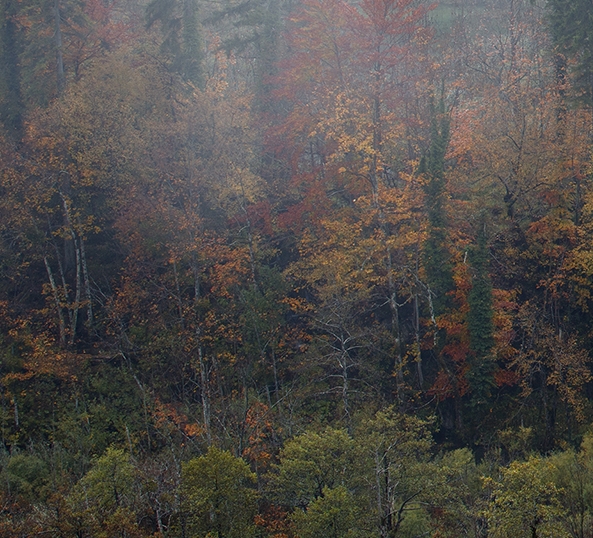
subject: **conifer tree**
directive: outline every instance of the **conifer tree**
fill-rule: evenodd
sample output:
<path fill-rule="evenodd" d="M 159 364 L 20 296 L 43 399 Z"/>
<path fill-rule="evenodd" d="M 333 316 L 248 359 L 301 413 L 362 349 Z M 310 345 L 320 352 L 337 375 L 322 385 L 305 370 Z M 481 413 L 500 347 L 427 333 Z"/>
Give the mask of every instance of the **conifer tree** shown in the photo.
<path fill-rule="evenodd" d="M 547 0 L 549 28 L 554 48 L 557 55 L 557 64 L 563 69 L 569 59 L 573 65 L 571 72 L 574 86 L 578 93 L 575 97 L 588 103 L 592 103 L 593 97 L 593 4 L 588 0 Z"/>
<path fill-rule="evenodd" d="M 170 68 L 188 81 L 199 86 L 203 81 L 203 69 L 202 62 L 203 56 L 201 38 L 199 29 L 198 10 L 197 0 L 152 0 L 146 8 L 147 24 L 149 28 L 156 23 L 160 23 L 163 36 L 163 40 L 161 44 L 161 52 L 170 57 Z"/>
<path fill-rule="evenodd" d="M 280 58 L 283 45 L 281 38 L 284 25 L 291 6 L 290 0 L 239 0 L 235 2 L 229 2 L 212 13 L 204 22 L 224 26 L 222 46 L 226 52 L 249 57 L 253 56 L 254 63 L 255 105 L 263 112 L 270 111 L 276 103 L 269 97 L 273 86 L 272 79 L 277 73 L 277 63 Z"/>
<path fill-rule="evenodd" d="M 467 320 L 472 354 L 469 363 L 470 368 L 467 374 L 467 378 L 472 395 L 471 400 L 471 405 L 481 409 L 488 400 L 493 383 L 493 374 L 495 366 L 492 354 L 494 343 L 492 288 L 489 272 L 489 254 L 484 223 L 482 222 L 478 231 L 477 244 L 470 256 L 470 260 L 473 271 L 472 286 L 468 299 L 469 305 L 469 311 Z"/>
<path fill-rule="evenodd" d="M 425 188 L 427 213 L 429 222 L 428 237 L 424 245 L 424 266 L 431 295 L 434 315 L 438 316 L 445 312 L 449 302 L 448 293 L 454 288 L 451 257 L 447 247 L 447 217 L 443 202 L 444 200 L 446 183 L 444 175 L 444 162 L 450 134 L 450 121 L 445 109 L 445 102 L 441 99 L 439 106 L 434 109 L 432 114 L 430 146 L 419 167 L 419 172 L 427 177 Z"/>
<path fill-rule="evenodd" d="M 453 264 L 449 247 L 450 242 L 445 201 L 446 196 L 445 157 L 450 137 L 450 120 L 442 96 L 437 106 L 432 105 L 430 144 L 427 152 L 420 162 L 419 171 L 424 177 L 425 205 L 428 219 L 427 236 L 423 246 L 423 263 L 428 290 L 429 308 L 435 333 L 432 353 L 438 365 L 439 371 L 438 377 L 445 377 L 453 399 L 441 405 L 441 412 L 450 416 L 450 420 L 455 423 L 457 431 L 462 428 L 461 404 L 461 392 L 456 365 L 444 351 L 448 342 L 447 330 L 439 320 L 440 317 L 451 313 L 452 307 L 451 293 L 455 288 L 453 277 Z"/>
<path fill-rule="evenodd" d="M 0 118 L 8 134 L 14 139 L 19 140 L 22 134 L 22 125 L 23 103 L 21 92 L 20 81 L 19 59 L 18 59 L 20 40 L 19 30 L 14 19 L 18 12 L 17 2 L 13 0 L 3 0 L 0 4 L 0 77 L 2 84 L 0 91 Z"/>

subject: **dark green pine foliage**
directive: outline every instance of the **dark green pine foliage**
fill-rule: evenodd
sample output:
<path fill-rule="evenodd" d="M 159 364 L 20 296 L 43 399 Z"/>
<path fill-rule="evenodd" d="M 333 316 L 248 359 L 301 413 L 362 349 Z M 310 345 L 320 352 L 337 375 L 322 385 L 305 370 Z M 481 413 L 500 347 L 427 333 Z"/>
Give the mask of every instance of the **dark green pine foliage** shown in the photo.
<path fill-rule="evenodd" d="M 20 88 L 27 111 L 39 107 L 45 107 L 63 92 L 69 81 L 78 77 L 78 70 L 84 57 L 73 51 L 85 43 L 86 33 L 90 29 L 85 11 L 86 6 L 84 0 L 18 0 L 18 16 L 22 23 L 22 37 L 18 52 L 20 79 Z"/>
<path fill-rule="evenodd" d="M 16 0 L 1 0 L 0 5 L 0 19 L 1 23 L 0 32 L 0 120 L 3 124 L 6 132 L 15 142 L 22 138 L 22 117 L 24 109 L 20 86 L 19 47 L 21 40 L 20 31 L 15 21 L 18 9 Z"/>
<path fill-rule="evenodd" d="M 467 320 L 471 352 L 467 377 L 471 393 L 470 405 L 478 410 L 484 408 L 489 401 L 494 383 L 493 376 L 496 366 L 492 352 L 494 341 L 492 286 L 489 274 L 489 251 L 486 238 L 485 226 L 482 222 L 478 231 L 477 244 L 470 254 L 470 260 L 472 271 L 472 287 L 468 297 L 469 309 Z"/>
<path fill-rule="evenodd" d="M 280 46 L 280 36 L 282 31 L 283 21 L 282 14 L 286 7 L 284 0 L 244 0 L 237 3 L 229 3 L 214 12 L 205 22 L 218 25 L 231 24 L 233 29 L 227 29 L 223 43 L 223 47 L 229 54 L 233 52 L 240 55 L 250 50 L 254 53 L 255 61 L 255 84 L 257 95 L 256 104 L 262 111 L 271 106 L 269 95 L 272 88 L 271 81 L 276 72 L 276 65 L 279 58 Z"/>
<path fill-rule="evenodd" d="M 149 28 L 156 23 L 160 23 L 163 36 L 163 40 L 161 44 L 161 52 L 169 58 L 171 70 L 179 74 L 185 80 L 198 86 L 203 85 L 203 53 L 198 16 L 198 9 L 197 0 L 152 0 L 146 8 L 147 24 Z"/>
<path fill-rule="evenodd" d="M 573 60 L 575 66 L 571 69 L 570 74 L 576 93 L 575 97 L 589 104 L 593 103 L 593 2 L 589 0 L 548 0 L 547 4 L 549 29 L 557 58 L 557 62 L 562 68 L 568 60 Z"/>
<path fill-rule="evenodd" d="M 418 171 L 428 179 L 425 185 L 427 215 L 429 224 L 428 231 L 428 236 L 424 244 L 423 255 L 427 281 L 431 295 L 434 315 L 438 316 L 444 313 L 450 306 L 450 298 L 448 293 L 454 289 L 451 255 L 448 249 L 447 217 L 444 205 L 446 183 L 444 173 L 444 162 L 450 135 L 450 120 L 445 110 L 444 100 L 440 100 L 439 107 L 433 107 L 431 127 L 431 139 L 428 152 L 422 159 Z"/>

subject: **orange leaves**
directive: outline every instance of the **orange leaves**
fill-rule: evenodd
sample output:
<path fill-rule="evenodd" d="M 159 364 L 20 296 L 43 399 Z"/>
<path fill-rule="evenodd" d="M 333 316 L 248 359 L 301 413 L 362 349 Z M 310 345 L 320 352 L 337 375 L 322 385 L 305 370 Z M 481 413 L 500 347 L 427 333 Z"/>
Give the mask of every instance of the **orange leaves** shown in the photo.
<path fill-rule="evenodd" d="M 22 361 L 21 366 L 18 371 L 9 372 L 1 378 L 6 382 L 15 381 L 26 381 L 37 377 L 52 376 L 66 382 L 72 382 L 76 381 L 85 363 L 90 359 L 92 355 L 82 354 L 57 348 L 53 337 L 48 333 L 32 334 L 26 323 L 22 323 L 22 327 L 13 329 L 10 333 L 13 340 L 22 350 L 20 354 Z"/>
<path fill-rule="evenodd" d="M 212 260 L 213 264 L 210 270 L 211 291 L 224 297 L 230 297 L 236 288 L 242 284 L 248 277 L 250 273 L 249 264 L 249 253 L 248 248 L 230 248 L 220 243 L 212 243 L 204 248 L 203 253 L 207 260 Z"/>
<path fill-rule="evenodd" d="M 248 436 L 247 445 L 243 450 L 242 457 L 255 464 L 261 470 L 268 469 L 271 463 L 274 450 L 274 428 L 272 420 L 272 413 L 269 407 L 263 403 L 255 402 L 247 411 L 245 422 L 247 429 Z"/>
<path fill-rule="evenodd" d="M 157 397 L 154 401 L 152 412 L 154 423 L 156 428 L 169 434 L 175 431 L 182 433 L 186 439 L 194 439 L 204 434 L 204 427 L 192 421 L 174 405 L 161 402 Z"/>
<path fill-rule="evenodd" d="M 590 368 L 590 358 L 588 352 L 582 348 L 575 334 L 565 334 L 556 330 L 542 319 L 538 319 L 538 315 L 528 303 L 520 309 L 519 317 L 524 345 L 511 364 L 514 372 L 518 375 L 524 396 L 529 396 L 536 388 L 544 393 L 549 387 L 558 392 L 561 400 L 571 408 L 578 420 L 583 420 L 585 403 L 583 388 L 593 378 Z"/>
<path fill-rule="evenodd" d="M 418 70 L 418 56 L 411 58 L 420 46 L 415 37 L 422 29 L 422 21 L 430 8 L 409 0 L 364 0 L 356 4 L 338 0 L 307 0 L 295 15 L 289 36 L 291 55 L 281 66 L 282 70 L 277 79 L 277 96 L 290 102 L 291 110 L 276 131 L 286 137 L 286 144 L 293 152 L 293 176 L 307 178 L 304 189 L 320 180 L 328 191 L 343 188 L 354 197 L 367 193 L 376 194 L 380 180 L 392 159 L 400 158 L 400 147 L 405 130 L 406 102 L 411 96 L 406 93 L 406 83 L 421 76 Z"/>
<path fill-rule="evenodd" d="M 272 505 L 254 517 L 256 526 L 261 527 L 269 534 L 270 538 L 294 538 L 294 525 L 290 519 L 289 513 L 274 505 Z"/>

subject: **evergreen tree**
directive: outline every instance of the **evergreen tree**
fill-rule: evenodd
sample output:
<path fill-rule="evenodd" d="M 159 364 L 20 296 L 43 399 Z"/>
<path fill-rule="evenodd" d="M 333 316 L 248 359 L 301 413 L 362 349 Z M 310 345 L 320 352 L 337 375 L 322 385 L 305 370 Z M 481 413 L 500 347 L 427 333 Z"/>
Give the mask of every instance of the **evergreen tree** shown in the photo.
<path fill-rule="evenodd" d="M 450 134 L 450 120 L 445 111 L 444 102 L 441 98 L 439 105 L 432 114 L 430 146 L 419 167 L 419 172 L 428 178 L 425 187 L 427 212 L 429 224 L 428 236 L 424 246 L 424 264 L 427 280 L 432 298 L 433 311 L 436 316 L 443 314 L 449 305 L 449 298 L 447 294 L 454 288 L 451 257 L 447 247 L 447 217 L 443 202 L 444 200 L 446 183 L 444 175 L 444 162 Z"/>
<path fill-rule="evenodd" d="M 270 97 L 270 92 L 272 88 L 271 78 L 277 73 L 277 63 L 279 59 L 282 44 L 280 38 L 286 14 L 290 7 L 290 3 L 285 0 L 241 0 L 235 3 L 230 3 L 215 11 L 205 22 L 213 24 L 222 24 L 226 22 L 231 22 L 233 28 L 227 28 L 223 33 L 224 37 L 222 45 L 227 52 L 243 53 L 247 50 L 251 50 L 255 61 L 254 77 L 256 96 L 256 106 L 263 111 L 274 105 Z"/>
<path fill-rule="evenodd" d="M 188 81 L 199 86 L 203 81 L 203 68 L 202 64 L 203 56 L 201 38 L 199 29 L 198 10 L 197 0 L 152 0 L 146 8 L 147 24 L 149 28 L 159 21 L 163 35 L 163 40 L 161 44 L 161 52 L 169 57 L 171 69 Z"/>
<path fill-rule="evenodd" d="M 468 297 L 469 311 L 467 319 L 470 339 L 470 346 L 472 353 L 469 363 L 470 368 L 467 374 L 467 378 L 472 394 L 471 405 L 480 409 L 490 399 L 490 392 L 493 385 L 493 374 L 495 365 L 492 354 L 494 343 L 492 288 L 489 272 L 489 256 L 484 223 L 482 223 L 478 231 L 477 244 L 470 257 L 471 265 L 473 270 L 472 287 Z"/>
<path fill-rule="evenodd" d="M 577 92 L 577 98 L 591 104 L 593 97 L 593 4 L 588 0 L 547 0 L 549 28 L 554 48 L 557 55 L 557 66 L 563 70 L 567 60 L 574 60 L 574 65 L 571 71 L 574 86 Z"/>
<path fill-rule="evenodd" d="M 22 135 L 22 125 L 23 103 L 21 94 L 19 60 L 20 32 L 15 21 L 18 10 L 17 2 L 13 0 L 3 0 L 0 4 L 0 77 L 1 82 L 0 93 L 0 118 L 8 134 L 15 140 L 19 140 Z"/>

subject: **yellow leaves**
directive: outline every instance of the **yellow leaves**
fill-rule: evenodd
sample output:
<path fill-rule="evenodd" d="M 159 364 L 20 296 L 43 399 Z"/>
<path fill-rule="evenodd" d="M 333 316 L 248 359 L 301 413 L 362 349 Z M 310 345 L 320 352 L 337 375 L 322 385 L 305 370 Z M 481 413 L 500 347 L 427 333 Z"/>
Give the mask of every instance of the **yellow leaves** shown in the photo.
<path fill-rule="evenodd" d="M 565 280 L 564 283 L 569 285 L 572 290 L 571 299 L 585 312 L 589 312 L 591 301 L 593 297 L 593 288 L 591 284 L 593 275 L 593 250 L 590 250 L 588 246 L 584 245 L 573 250 L 568 256 L 563 266 L 566 272 L 563 276 Z"/>
<path fill-rule="evenodd" d="M 589 366 L 590 361 L 588 353 L 581 345 L 575 334 L 565 334 L 560 330 L 556 330 L 543 320 L 538 318 L 538 314 L 528 302 L 520 308 L 518 315 L 521 326 L 523 341 L 530 343 L 516 354 L 510 365 L 521 381 L 524 396 L 529 396 L 533 390 L 532 382 L 535 375 L 546 385 L 539 390 L 546 390 L 551 387 L 560 394 L 560 399 L 571 408 L 578 420 L 582 420 L 584 416 L 584 404 L 583 387 L 593 378 Z"/>
<path fill-rule="evenodd" d="M 535 536 L 563 538 L 569 535 L 559 521 L 565 513 L 560 501 L 563 491 L 555 485 L 553 478 L 557 470 L 552 460 L 536 457 L 532 457 L 525 462 L 515 461 L 505 468 L 501 469 L 501 476 L 498 480 L 488 477 L 483 478 L 484 487 L 492 490 L 492 495 L 484 514 L 488 520 L 489 530 L 495 538 L 511 538 Z"/>
<path fill-rule="evenodd" d="M 219 178 L 218 182 L 212 184 L 212 195 L 216 200 L 218 205 L 230 214 L 240 213 L 245 211 L 247 204 L 255 203 L 264 198 L 264 192 L 265 184 L 261 177 L 256 175 L 248 168 L 238 163 L 229 162 L 226 166 L 221 166 Z"/>
<path fill-rule="evenodd" d="M 12 337 L 21 341 L 21 345 L 25 346 L 23 371 L 10 373 L 3 377 L 4 381 L 17 380 L 27 380 L 39 376 L 54 376 L 65 381 L 76 381 L 80 366 L 91 356 L 58 349 L 54 344 L 54 339 L 49 333 L 43 332 L 35 335 L 30 332 L 28 326 L 11 330 Z"/>
<path fill-rule="evenodd" d="M 286 274 L 314 292 L 319 303 L 327 305 L 337 303 L 362 304 L 366 301 L 384 301 L 386 297 L 380 298 L 397 282 L 409 282 L 415 269 L 414 255 L 421 240 L 423 229 L 420 207 L 422 199 L 417 184 L 401 189 L 379 189 L 379 201 L 381 208 L 375 207 L 369 196 L 359 196 L 352 206 L 343 208 L 324 218 L 315 229 L 303 232 L 299 246 L 300 260 L 288 269 Z M 295 301 L 292 306 L 304 312 L 304 301 Z M 306 310 L 311 313 L 314 309 L 310 304 Z M 408 288 L 402 294 L 407 298 Z"/>
<path fill-rule="evenodd" d="M 282 299 L 282 303 L 287 305 L 292 312 L 304 312 L 311 311 L 312 307 L 303 298 L 295 297 L 287 297 Z"/>
<path fill-rule="evenodd" d="M 513 325 L 514 319 L 518 306 L 516 299 L 517 293 L 514 291 L 495 289 L 493 291 L 493 322 L 495 329 L 494 335 L 495 339 L 495 354 L 500 360 L 509 361 L 515 358 L 517 351 L 512 345 L 513 340 L 516 334 Z"/>

